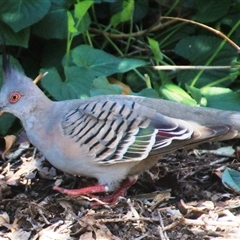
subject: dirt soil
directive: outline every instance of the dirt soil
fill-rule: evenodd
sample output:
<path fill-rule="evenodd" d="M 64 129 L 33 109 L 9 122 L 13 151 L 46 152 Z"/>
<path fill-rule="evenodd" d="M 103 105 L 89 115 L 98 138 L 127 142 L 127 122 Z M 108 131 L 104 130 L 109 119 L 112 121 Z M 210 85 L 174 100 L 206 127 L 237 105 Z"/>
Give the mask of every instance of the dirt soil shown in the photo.
<path fill-rule="evenodd" d="M 67 175 L 55 169 L 31 146 L 25 145 L 9 154 L 5 160 L 1 160 L 0 179 L 1 183 L 0 226 L 0 239 L 16 239 L 25 240 L 29 239 L 40 240 L 67 239 L 92 240 L 112 240 L 123 239 L 140 240 L 169 239 L 174 240 L 199 239 L 240 239 L 240 207 L 239 194 L 224 187 L 221 178 L 222 171 L 227 167 L 239 170 L 240 163 L 235 156 L 231 157 L 213 154 L 208 149 L 218 149 L 223 146 L 232 146 L 237 141 L 224 143 L 208 144 L 201 147 L 207 151 L 199 149 L 178 151 L 159 160 L 158 165 L 141 175 L 137 183 L 128 190 L 126 198 L 121 198 L 116 206 L 105 205 L 90 209 L 89 204 L 92 199 L 87 197 L 83 198 L 70 197 L 51 190 L 55 183 L 67 188 L 78 188 L 96 183 L 95 180 Z"/>

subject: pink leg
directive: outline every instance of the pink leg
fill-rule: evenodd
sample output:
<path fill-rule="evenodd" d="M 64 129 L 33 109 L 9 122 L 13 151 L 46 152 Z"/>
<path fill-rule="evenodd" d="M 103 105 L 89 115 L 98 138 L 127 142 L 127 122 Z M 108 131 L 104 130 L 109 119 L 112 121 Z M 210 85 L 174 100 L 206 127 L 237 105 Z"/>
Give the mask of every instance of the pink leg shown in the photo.
<path fill-rule="evenodd" d="M 100 197 L 93 194 L 98 193 L 104 193 L 108 192 L 108 187 L 103 185 L 99 185 L 87 187 L 79 189 L 66 189 L 56 186 L 52 187 L 54 188 L 52 189 L 68 195 L 72 196 L 87 195 L 97 198 L 103 202 L 108 203 L 111 205 L 115 205 L 118 201 L 119 197 L 124 196 L 125 196 L 127 189 L 137 182 L 137 178 L 135 177 L 133 178 L 124 180 L 118 189 L 111 194 L 107 196 L 103 197 Z M 97 202 L 91 204 L 91 207 L 98 206 L 102 204 L 98 202 Z"/>
<path fill-rule="evenodd" d="M 97 186 L 93 186 L 77 189 L 67 189 L 56 186 L 53 187 L 53 190 L 55 190 L 67 195 L 74 196 L 84 195 L 96 193 L 101 193 L 108 192 L 108 190 L 107 186 L 101 185 L 95 185 Z"/>

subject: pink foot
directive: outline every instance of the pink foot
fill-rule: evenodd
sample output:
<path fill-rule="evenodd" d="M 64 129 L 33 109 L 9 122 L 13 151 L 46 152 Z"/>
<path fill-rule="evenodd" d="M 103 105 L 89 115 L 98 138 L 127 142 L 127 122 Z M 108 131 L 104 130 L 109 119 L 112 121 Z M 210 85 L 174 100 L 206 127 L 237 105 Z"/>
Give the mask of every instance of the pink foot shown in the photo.
<path fill-rule="evenodd" d="M 135 179 L 128 179 L 124 180 L 118 189 L 116 190 L 111 194 L 107 196 L 103 197 L 99 197 L 99 201 L 100 200 L 103 202 L 107 203 L 111 205 L 116 205 L 118 203 L 119 197 L 122 197 L 126 195 L 126 192 L 128 188 L 129 188 L 136 183 L 137 179 L 138 178 L 133 178 Z M 94 202 L 96 203 L 91 203 L 91 207 L 102 205 L 98 202 Z"/>
<path fill-rule="evenodd" d="M 103 197 L 99 196 L 96 196 L 95 193 L 104 193 L 108 192 L 108 187 L 103 185 L 99 185 L 87 187 L 79 189 L 66 189 L 56 186 L 52 187 L 54 188 L 52 189 L 71 196 L 88 195 L 90 196 L 98 199 L 105 203 L 107 203 L 111 205 L 113 205 L 117 204 L 119 197 L 124 196 L 125 196 L 127 189 L 137 182 L 137 178 L 132 178 L 134 179 L 128 179 L 124 180 L 118 189 L 111 194 L 107 196 Z M 94 202 L 96 203 L 91 203 L 91 207 L 102 205 L 100 202 Z"/>

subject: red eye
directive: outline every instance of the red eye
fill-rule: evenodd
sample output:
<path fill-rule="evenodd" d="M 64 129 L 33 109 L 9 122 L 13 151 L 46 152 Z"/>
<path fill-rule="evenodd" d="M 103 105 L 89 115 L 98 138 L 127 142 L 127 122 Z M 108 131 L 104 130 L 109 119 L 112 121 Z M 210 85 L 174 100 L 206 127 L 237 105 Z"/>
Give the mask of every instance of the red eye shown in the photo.
<path fill-rule="evenodd" d="M 11 103 L 15 103 L 21 98 L 21 94 L 18 92 L 15 92 L 11 93 L 11 94 L 9 98 L 9 102 Z"/>

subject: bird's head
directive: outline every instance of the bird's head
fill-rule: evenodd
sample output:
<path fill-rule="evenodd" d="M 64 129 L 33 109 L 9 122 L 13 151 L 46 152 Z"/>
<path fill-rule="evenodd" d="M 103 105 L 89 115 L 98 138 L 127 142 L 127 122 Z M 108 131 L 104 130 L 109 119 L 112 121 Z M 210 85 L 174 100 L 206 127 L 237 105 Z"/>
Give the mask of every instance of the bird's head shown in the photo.
<path fill-rule="evenodd" d="M 26 75 L 10 65 L 10 61 L 7 57 L 5 50 L 5 47 L 3 47 L 2 56 L 2 65 L 3 79 L 3 83 L 2 87 L 0 91 L 0 111 L 7 112 L 11 113 L 21 119 L 23 119 L 25 115 L 27 116 L 36 106 L 39 101 L 38 97 L 42 97 L 43 94 L 41 90 L 35 85 L 31 79 L 26 76 Z"/>

